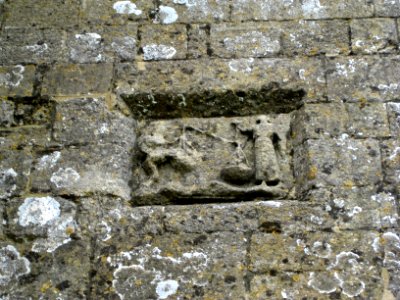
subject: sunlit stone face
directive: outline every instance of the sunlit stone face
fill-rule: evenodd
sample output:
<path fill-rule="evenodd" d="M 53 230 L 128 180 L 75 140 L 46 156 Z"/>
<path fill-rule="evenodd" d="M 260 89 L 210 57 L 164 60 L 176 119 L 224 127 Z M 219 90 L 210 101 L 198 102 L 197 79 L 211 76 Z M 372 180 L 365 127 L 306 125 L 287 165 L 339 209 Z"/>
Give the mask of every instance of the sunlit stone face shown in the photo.
<path fill-rule="evenodd" d="M 281 199 L 286 197 L 292 185 L 293 180 L 290 164 L 290 146 L 287 139 L 290 125 L 290 115 L 286 114 L 225 118 L 192 118 L 142 122 L 137 147 L 139 157 L 135 176 L 136 180 L 136 188 L 133 194 L 133 201 L 138 204 L 184 203 L 188 198 L 200 202 L 209 202 L 222 198 L 229 200 L 235 199 L 240 201 L 253 199 L 257 197 L 268 199 Z"/>

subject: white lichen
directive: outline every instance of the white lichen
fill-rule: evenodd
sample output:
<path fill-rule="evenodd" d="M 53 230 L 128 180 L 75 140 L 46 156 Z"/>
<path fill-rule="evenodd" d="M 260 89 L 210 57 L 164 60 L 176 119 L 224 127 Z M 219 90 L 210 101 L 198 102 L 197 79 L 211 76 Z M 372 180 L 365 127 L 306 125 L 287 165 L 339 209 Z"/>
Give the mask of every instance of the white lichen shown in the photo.
<path fill-rule="evenodd" d="M 175 56 L 177 52 L 175 48 L 174 47 L 161 44 L 148 44 L 150 45 L 145 45 L 143 48 L 143 59 L 146 60 L 154 60 L 171 59 Z"/>
<path fill-rule="evenodd" d="M 15 247 L 11 245 L 8 245 L 0 249 L 0 287 L 3 287 L 9 284 L 14 280 L 18 279 L 20 276 L 25 275 L 30 273 L 30 264 L 29 260 L 24 257 L 22 257 Z"/>
<path fill-rule="evenodd" d="M 61 188 L 70 187 L 74 185 L 80 178 L 80 177 L 79 173 L 75 170 L 71 168 L 67 167 L 68 168 L 60 168 L 59 170 L 52 174 L 50 180 L 56 187 L 57 188 Z"/>
<path fill-rule="evenodd" d="M 25 70 L 25 67 L 21 65 L 17 65 L 10 71 L 6 73 L 0 74 L 0 86 L 4 86 L 8 88 L 13 88 L 18 87 L 24 78 L 23 74 Z"/>
<path fill-rule="evenodd" d="M 61 156 L 61 152 L 57 151 L 47 155 L 42 156 L 39 161 L 36 168 L 38 170 L 42 170 L 46 169 L 53 168 Z"/>
<path fill-rule="evenodd" d="M 177 21 L 178 17 L 178 15 L 175 9 L 172 7 L 164 6 L 162 4 L 159 8 L 159 17 L 161 24 L 171 24 Z"/>
<path fill-rule="evenodd" d="M 179 286 L 178 282 L 175 280 L 166 280 L 158 283 L 156 288 L 156 292 L 158 296 L 158 299 L 166 299 L 170 296 L 176 293 Z"/>
<path fill-rule="evenodd" d="M 133 14 L 137 16 L 141 15 L 142 14 L 142 10 L 139 10 L 135 4 L 130 1 L 118 1 L 113 4 L 113 9 L 119 14 Z"/>
<path fill-rule="evenodd" d="M 25 199 L 23 203 L 18 209 L 18 221 L 20 225 L 24 227 L 33 225 L 38 226 L 44 226 L 50 222 L 54 220 L 60 216 L 60 205 L 58 201 L 51 197 L 47 196 L 48 197 L 30 197 Z"/>

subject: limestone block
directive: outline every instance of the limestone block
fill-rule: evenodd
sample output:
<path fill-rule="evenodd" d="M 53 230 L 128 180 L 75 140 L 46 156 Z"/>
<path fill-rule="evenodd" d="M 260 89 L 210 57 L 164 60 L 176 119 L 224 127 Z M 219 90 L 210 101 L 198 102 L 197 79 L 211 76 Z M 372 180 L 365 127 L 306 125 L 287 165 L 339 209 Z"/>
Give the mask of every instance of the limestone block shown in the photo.
<path fill-rule="evenodd" d="M 241 0 L 233 0 L 232 3 L 232 18 L 235 22 L 237 20 L 243 21 L 254 20 L 279 20 L 296 19 L 301 17 L 301 8 L 300 1 L 263 0 L 262 1 L 254 0 L 247 1 Z"/>
<path fill-rule="evenodd" d="M 104 53 L 104 40 L 100 34 L 91 30 L 90 32 L 85 32 L 71 33 L 68 38 L 67 45 L 68 43 L 68 58 L 71 63 L 81 64 L 98 63 L 103 63 L 108 61 L 108 60 Z"/>
<path fill-rule="evenodd" d="M 374 12 L 372 3 L 362 0 L 342 0 L 338 1 L 320 0 L 308 0 L 304 1 L 296 0 L 292 1 L 266 0 L 259 1 L 253 0 L 249 1 L 237 0 L 233 0 L 233 7 L 232 18 L 235 20 L 281 20 L 298 19 L 302 18 L 307 19 L 320 19 L 343 18 L 349 18 L 368 17 L 372 16 Z"/>
<path fill-rule="evenodd" d="M 27 185 L 32 161 L 32 157 L 30 153 L 26 151 L 19 151 L 12 149 L 7 149 L 2 147 L 0 151 L 0 200 L 8 200 L 17 195 L 23 193 Z"/>
<path fill-rule="evenodd" d="M 49 146 L 51 142 L 50 136 L 52 132 L 48 126 L 44 125 L 45 126 L 25 126 L 8 128 L 4 128 L 0 129 L 0 144 L 3 149 L 8 149 L 12 150 L 19 149 L 25 149 L 29 150 L 31 148 L 41 149 L 45 148 Z"/>
<path fill-rule="evenodd" d="M 331 100 L 341 100 L 353 102 L 361 102 L 362 105 L 365 101 L 379 102 L 383 102 L 398 98 L 398 94 L 400 90 L 400 86 L 398 82 L 398 75 L 400 71 L 400 58 L 396 56 L 392 57 L 383 57 L 369 56 L 371 57 L 349 58 L 339 58 L 329 62 L 327 74 L 328 92 L 328 98 Z"/>
<path fill-rule="evenodd" d="M 207 45 L 209 42 L 208 31 L 209 33 L 209 26 L 201 24 L 188 24 L 188 40 L 187 42 L 188 58 L 198 58 L 207 56 Z"/>
<path fill-rule="evenodd" d="M 311 56 L 316 55 L 337 56 L 341 54 L 348 54 L 350 51 L 349 46 L 348 25 L 347 21 L 341 20 L 319 21 L 309 21 L 302 20 L 294 22 L 289 22 L 281 23 L 283 34 L 283 41 L 282 41 L 284 53 L 290 56 L 295 55 L 306 55 Z"/>
<path fill-rule="evenodd" d="M 44 192 L 51 191 L 56 195 L 68 195 L 83 196 L 90 193 L 113 195 L 126 199 L 130 198 L 131 191 L 130 182 L 132 174 L 131 152 L 127 149 L 116 144 L 115 145 L 98 143 L 97 145 L 84 146 L 77 148 L 73 147 L 51 152 L 40 156 L 35 162 L 31 177 L 32 191 Z"/>
<path fill-rule="evenodd" d="M 339 103 L 321 103 L 319 104 L 307 104 L 293 114 L 293 119 L 291 125 L 291 134 L 294 144 L 298 145 L 308 139 L 314 139 L 332 137 L 337 137 L 346 132 L 346 130 L 349 119 L 345 106 Z"/>
<path fill-rule="evenodd" d="M 5 27 L 21 28 L 19 27 L 28 28 L 34 27 L 39 28 L 62 28 L 73 27 L 79 24 L 79 20 L 81 4 L 81 1 L 77 0 L 56 0 L 52 1 L 46 0 L 42 0 L 26 2 L 25 0 L 17 0 L 13 1 L 7 1 L 5 4 L 6 13 L 5 20 Z"/>
<path fill-rule="evenodd" d="M 400 1 L 398 0 L 393 0 L 389 1 L 385 0 L 375 0 L 375 5 L 376 15 L 380 16 L 393 17 L 399 17 L 400 15 Z"/>
<path fill-rule="evenodd" d="M 389 184 L 386 188 L 395 192 L 400 193 L 400 143 L 397 138 L 393 140 L 389 140 L 381 142 L 382 159 L 384 174 L 385 182 Z"/>
<path fill-rule="evenodd" d="M 9 127 L 13 125 L 15 125 L 14 113 L 15 107 L 14 102 L 3 99 L 0 99 L 0 127 Z"/>
<path fill-rule="evenodd" d="M 140 28 L 141 41 L 143 56 L 144 61 L 152 60 L 184 59 L 187 55 L 187 33 L 186 26 L 177 24 L 172 25 L 145 25 Z"/>
<path fill-rule="evenodd" d="M 63 145 L 82 145 L 102 143 L 107 143 L 124 146 L 128 149 L 134 145 L 135 141 L 135 121 L 131 118 L 126 117 L 120 113 L 108 110 L 104 98 L 82 98 L 78 99 L 74 99 L 64 100 L 55 104 L 55 118 L 53 126 L 53 137 L 54 141 Z"/>
<path fill-rule="evenodd" d="M 400 103 L 392 102 L 390 102 L 386 104 L 386 105 L 388 113 L 388 117 L 391 131 L 393 137 L 399 137 L 400 135 Z"/>
<path fill-rule="evenodd" d="M 263 115 L 251 117 L 198 119 L 194 118 L 147 122 L 143 121 L 139 126 L 140 135 L 138 139 L 138 167 L 134 176 L 136 189 L 133 193 L 133 202 L 140 204 L 160 204 L 172 202 L 183 202 L 188 199 L 201 202 L 210 199 L 250 199 L 256 197 L 271 199 L 275 198 L 279 199 L 287 197 L 292 186 L 290 149 L 287 141 L 290 119 L 289 115 L 280 114 L 275 116 L 271 115 Z"/>
<path fill-rule="evenodd" d="M 115 26 L 103 28 L 102 36 L 104 40 L 106 54 L 113 57 L 118 61 L 131 61 L 135 60 L 137 54 L 138 48 L 138 28 L 136 24 L 130 23 L 124 26 Z"/>
<path fill-rule="evenodd" d="M 152 1 L 141 0 L 131 1 L 126 1 L 104 0 L 100 1 L 96 0 L 86 0 L 83 5 L 82 22 L 91 25 L 109 26 L 110 25 L 122 25 L 127 24 L 131 21 L 143 21 L 148 19 L 151 15 L 154 8 Z"/>
<path fill-rule="evenodd" d="M 344 187 L 322 188 L 313 190 L 308 193 L 303 204 L 309 206 L 309 201 L 317 204 L 322 213 L 316 211 L 309 213 L 310 207 L 306 208 L 307 213 L 304 213 L 302 218 L 298 219 L 298 225 L 302 227 L 306 220 L 308 220 L 315 225 L 320 225 L 321 231 L 327 226 L 335 231 L 342 230 L 375 230 L 379 231 L 392 229 L 397 227 L 399 216 L 397 212 L 397 201 L 395 192 L 389 190 L 390 185 L 386 185 L 387 192 L 380 192 L 376 186 L 372 185 L 363 187 L 352 187 L 351 189 Z"/>
<path fill-rule="evenodd" d="M 253 23 L 242 23 L 238 25 L 226 24 L 216 24 L 211 27 L 210 36 L 212 54 L 217 57 L 228 58 L 270 57 L 275 56 L 280 52 L 281 48 L 280 40 L 281 34 L 279 27 L 272 23 L 267 24 Z"/>
<path fill-rule="evenodd" d="M 355 19 L 350 21 L 352 42 L 352 51 L 355 53 L 369 54 L 376 53 L 395 53 L 398 47 L 398 41 L 395 20 L 391 19 L 377 18 L 372 19 Z"/>
<path fill-rule="evenodd" d="M 386 105 L 381 103 L 369 103 L 365 105 L 361 105 L 356 103 L 347 103 L 346 106 L 348 112 L 349 118 L 348 130 L 349 134 L 353 135 L 360 138 L 377 137 L 390 137 L 390 133 L 389 126 L 386 109 Z"/>
<path fill-rule="evenodd" d="M 308 190 L 313 187 L 321 188 L 330 186 L 335 187 L 352 189 L 355 186 L 364 186 L 377 184 L 382 181 L 382 175 L 380 152 L 378 142 L 372 139 L 360 140 L 350 139 L 346 133 L 338 138 L 327 140 L 323 139 L 319 140 L 308 140 L 300 146 L 294 149 L 294 169 L 299 191 Z"/>
<path fill-rule="evenodd" d="M 112 64 L 90 64 L 86 65 L 56 65 L 49 70 L 45 75 L 43 79 L 42 92 L 43 95 L 56 96 L 79 95 L 85 95 L 91 93 L 104 93 L 109 91 L 113 74 L 113 68 Z"/>
<path fill-rule="evenodd" d="M 24 66 L 22 65 L 17 65 L 13 66 L 0 66 L 0 96 L 11 96 L 28 97 L 33 95 L 33 91 L 35 79 L 35 67 L 31 65 Z"/>
<path fill-rule="evenodd" d="M 192 299 L 222 299 L 226 297 L 230 299 L 240 299 L 245 293 L 244 275 L 243 271 L 246 263 L 246 238 L 242 233 L 216 232 L 208 235 L 202 234 L 167 234 L 160 236 L 156 236 L 148 243 L 133 247 L 127 243 L 120 251 L 104 255 L 102 260 L 98 261 L 98 271 L 95 279 L 96 283 L 95 298 L 104 298 L 105 293 L 111 288 L 115 293 L 126 299 L 145 299 L 175 297 L 186 297 Z M 112 280 L 103 280 L 111 276 Z"/>
<path fill-rule="evenodd" d="M 322 64 L 319 59 L 303 59 L 299 60 L 281 59 L 249 59 L 213 60 L 192 60 L 168 62 L 167 61 L 139 63 L 134 67 L 126 64 L 116 66 L 117 71 L 116 80 L 116 91 L 124 99 L 131 109 L 135 117 L 140 118 L 205 117 L 246 115 L 274 112 L 280 113 L 291 111 L 296 108 L 301 100 L 312 101 L 324 98 L 325 91 L 325 79 Z"/>
<path fill-rule="evenodd" d="M 230 15 L 230 3 L 223 0 L 165 0 L 158 7 L 158 17 L 156 20 L 164 24 L 172 22 L 187 23 L 210 23 L 224 21 L 228 20 Z"/>
<path fill-rule="evenodd" d="M 61 62 L 66 60 L 66 52 L 63 45 L 64 33 L 57 28 L 40 30 L 29 28 L 5 28 L 0 35 L 0 50 L 0 63 L 4 65 L 9 64 L 31 64 Z"/>

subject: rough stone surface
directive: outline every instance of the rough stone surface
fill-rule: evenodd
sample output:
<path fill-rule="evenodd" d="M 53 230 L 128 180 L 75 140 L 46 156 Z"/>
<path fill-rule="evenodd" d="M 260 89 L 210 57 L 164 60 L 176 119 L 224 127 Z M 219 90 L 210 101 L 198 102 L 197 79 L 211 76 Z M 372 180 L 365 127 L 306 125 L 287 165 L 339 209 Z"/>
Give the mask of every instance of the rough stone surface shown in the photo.
<path fill-rule="evenodd" d="M 0 300 L 130 299 L 135 300 L 229 300 L 400 299 L 400 238 L 399 221 L 400 169 L 400 97 L 399 0 L 54 0 L 0 0 Z"/>

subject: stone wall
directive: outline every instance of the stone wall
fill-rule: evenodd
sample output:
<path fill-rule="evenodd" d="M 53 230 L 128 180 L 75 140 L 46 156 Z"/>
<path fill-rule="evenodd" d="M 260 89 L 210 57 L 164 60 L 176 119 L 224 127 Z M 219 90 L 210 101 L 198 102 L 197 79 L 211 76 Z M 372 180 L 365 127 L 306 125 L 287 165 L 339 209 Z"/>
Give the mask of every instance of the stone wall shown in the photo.
<path fill-rule="evenodd" d="M 400 234 L 398 224 L 398 200 L 400 192 L 400 0 L 156 0 L 152 1 L 80 0 L 0 0 L 0 299 L 250 299 L 400 299 Z M 276 124 L 268 129 L 242 125 L 255 121 L 258 117 Z M 224 166 L 250 155 L 253 162 L 233 168 Z M 181 127 L 190 134 L 176 134 Z"/>

